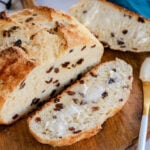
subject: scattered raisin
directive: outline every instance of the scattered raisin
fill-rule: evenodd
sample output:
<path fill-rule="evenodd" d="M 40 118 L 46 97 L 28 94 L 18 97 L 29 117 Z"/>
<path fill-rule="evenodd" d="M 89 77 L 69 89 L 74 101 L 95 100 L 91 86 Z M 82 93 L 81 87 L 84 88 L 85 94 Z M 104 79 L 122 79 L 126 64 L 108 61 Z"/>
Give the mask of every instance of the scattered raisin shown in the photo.
<path fill-rule="evenodd" d="M 33 19 L 34 18 L 30 17 L 26 19 L 25 22 L 29 22 L 33 20 Z"/>
<path fill-rule="evenodd" d="M 59 87 L 60 85 L 60 83 L 57 83 L 56 86 Z"/>
<path fill-rule="evenodd" d="M 73 131 L 75 131 L 75 128 L 73 127 L 69 127 L 68 130 Z"/>
<path fill-rule="evenodd" d="M 56 89 L 55 89 L 51 92 L 50 97 L 54 97 L 56 92 Z"/>
<path fill-rule="evenodd" d="M 129 81 L 131 78 L 131 76 L 128 76 Z"/>
<path fill-rule="evenodd" d="M 52 82 L 54 83 L 54 84 L 59 82 L 60 81 L 56 80 Z"/>
<path fill-rule="evenodd" d="M 110 33 L 111 37 L 115 37 L 115 34 L 112 32 Z"/>
<path fill-rule="evenodd" d="M 117 40 L 117 44 L 120 45 L 126 44 L 123 42 L 125 41 L 120 40 Z"/>
<path fill-rule="evenodd" d="M 55 98 L 54 101 L 56 103 L 58 103 L 60 100 L 61 99 Z"/>
<path fill-rule="evenodd" d="M 23 80 L 20 85 L 19 88 L 19 89 L 23 89 L 25 86 L 25 80 Z"/>
<path fill-rule="evenodd" d="M 137 48 L 132 48 L 133 50 L 137 50 Z"/>
<path fill-rule="evenodd" d="M 84 9 L 83 14 L 87 13 L 87 10 L 85 10 Z"/>
<path fill-rule="evenodd" d="M 43 93 L 47 90 L 43 90 L 42 93 Z"/>
<path fill-rule="evenodd" d="M 102 98 L 104 98 L 108 96 L 108 93 L 106 91 L 102 93 Z"/>
<path fill-rule="evenodd" d="M 51 80 L 45 81 L 45 83 L 50 84 L 52 82 L 53 78 L 49 79 Z"/>
<path fill-rule="evenodd" d="M 80 130 L 76 130 L 78 131 L 73 131 L 74 134 L 80 133 L 82 131 Z"/>
<path fill-rule="evenodd" d="M 15 120 L 16 119 L 17 119 L 19 115 L 17 114 L 16 114 L 11 118 Z"/>
<path fill-rule="evenodd" d="M 40 117 L 36 117 L 35 120 L 36 122 L 40 122 L 41 120 L 41 118 Z"/>
<path fill-rule="evenodd" d="M 67 61 L 68 62 L 63 63 L 62 66 L 64 68 L 65 68 L 71 63 Z"/>
<path fill-rule="evenodd" d="M 34 34 L 30 36 L 30 40 L 33 40 L 36 34 Z"/>
<path fill-rule="evenodd" d="M 146 22 L 145 21 L 143 17 L 138 17 L 138 22 L 142 23 Z"/>
<path fill-rule="evenodd" d="M 52 71 L 53 67 L 53 66 L 49 68 L 46 72 L 46 73 L 50 73 Z"/>
<path fill-rule="evenodd" d="M 75 92 L 73 91 L 67 91 L 67 94 L 70 95 L 75 95 Z"/>
<path fill-rule="evenodd" d="M 129 15 L 128 16 L 130 20 L 131 18 L 133 17 Z"/>
<path fill-rule="evenodd" d="M 96 44 L 95 44 L 90 47 L 92 48 L 96 47 Z"/>
<path fill-rule="evenodd" d="M 73 51 L 73 49 L 69 50 L 69 53 L 72 53 Z"/>
<path fill-rule="evenodd" d="M 74 68 L 77 66 L 74 64 L 70 65 Z"/>
<path fill-rule="evenodd" d="M 15 30 L 19 28 L 18 26 L 13 26 L 13 28 L 12 26 L 10 30 Z"/>
<path fill-rule="evenodd" d="M 39 107 L 40 107 L 47 101 L 45 100 L 40 102 L 36 105 Z"/>
<path fill-rule="evenodd" d="M 116 72 L 116 69 L 115 68 L 111 69 L 115 72 Z"/>
<path fill-rule="evenodd" d="M 78 99 L 74 98 L 72 99 L 75 104 L 77 104 L 78 103 Z"/>
<path fill-rule="evenodd" d="M 22 42 L 19 38 L 14 44 L 14 46 L 16 46 L 20 47 L 22 44 Z"/>
<path fill-rule="evenodd" d="M 59 71 L 58 67 L 57 69 L 56 67 L 54 70 L 55 73 L 58 73 Z"/>
<path fill-rule="evenodd" d="M 79 80 L 82 76 L 82 74 L 78 74 L 77 79 Z"/>
<path fill-rule="evenodd" d="M 127 28 L 126 30 L 125 28 L 122 32 L 123 34 L 127 34 L 128 32 Z"/>
<path fill-rule="evenodd" d="M 54 114 L 53 119 L 57 119 L 57 116 L 55 115 Z"/>
<path fill-rule="evenodd" d="M 71 78 L 70 83 L 73 83 L 75 81 L 72 79 Z"/>
<path fill-rule="evenodd" d="M 98 76 L 92 72 L 90 72 L 90 74 L 91 76 L 96 78 Z"/>
<path fill-rule="evenodd" d="M 98 40 L 99 36 L 98 35 L 94 34 L 94 35 Z"/>
<path fill-rule="evenodd" d="M 40 98 L 34 98 L 32 101 L 31 106 L 34 105 L 38 104 L 38 103 L 40 100 Z"/>
<path fill-rule="evenodd" d="M 4 30 L 3 33 L 3 37 L 10 37 L 10 31 Z"/>
<path fill-rule="evenodd" d="M 58 32 L 58 28 L 56 26 L 54 29 L 55 32 Z"/>
<path fill-rule="evenodd" d="M 86 47 L 87 46 L 83 46 L 81 49 L 82 52 Z"/>
<path fill-rule="evenodd" d="M 104 41 L 101 41 L 101 42 L 105 48 L 106 48 L 110 47 L 108 43 Z"/>
<path fill-rule="evenodd" d="M 120 100 L 119 98 L 119 102 L 122 102 L 123 101 L 122 97 Z"/>
<path fill-rule="evenodd" d="M 87 102 L 82 100 L 80 103 L 80 105 L 84 105 L 88 103 Z"/>
<path fill-rule="evenodd" d="M 92 106 L 92 111 L 98 111 L 99 109 L 99 107 L 98 106 L 94 106 L 93 108 Z"/>
<path fill-rule="evenodd" d="M 61 103 L 57 103 L 55 106 L 54 110 L 57 111 L 59 111 L 64 108 L 63 104 Z"/>
<path fill-rule="evenodd" d="M 80 85 L 81 84 L 84 84 L 84 80 L 79 80 Z"/>
<path fill-rule="evenodd" d="M 116 81 L 112 78 L 110 78 L 108 82 L 108 84 L 111 84 L 115 82 Z"/>
<path fill-rule="evenodd" d="M 79 65 L 83 63 L 82 62 L 85 60 L 83 58 L 79 59 L 76 63 Z"/>

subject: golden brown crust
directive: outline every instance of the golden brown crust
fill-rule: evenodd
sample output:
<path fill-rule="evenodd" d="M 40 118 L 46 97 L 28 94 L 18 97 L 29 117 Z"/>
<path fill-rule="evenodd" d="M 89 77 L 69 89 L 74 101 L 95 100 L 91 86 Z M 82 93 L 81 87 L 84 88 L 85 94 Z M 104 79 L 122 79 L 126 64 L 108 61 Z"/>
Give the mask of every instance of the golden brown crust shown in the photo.
<path fill-rule="evenodd" d="M 36 63 L 28 59 L 25 53 L 22 49 L 15 47 L 11 47 L 4 50 L 0 51 L 0 87 L 1 92 L 0 93 L 0 108 L 2 107 L 2 103 L 4 103 L 4 97 L 14 89 L 28 74 L 36 65 Z"/>
<path fill-rule="evenodd" d="M 88 39 L 90 38 L 82 34 L 79 33 L 81 32 L 75 32 L 78 30 L 76 25 L 70 25 L 66 26 L 62 24 L 63 25 L 59 24 L 56 26 L 58 27 L 58 31 L 63 35 L 63 37 L 65 40 L 67 44 L 67 46 L 66 44 L 67 48 L 76 47 L 74 46 L 79 45 L 81 44 L 86 45 L 88 42 L 90 45 L 91 41 L 92 40 Z M 70 38 L 71 37 L 73 38 Z"/>
<path fill-rule="evenodd" d="M 41 143 L 46 144 L 47 144 L 51 145 L 55 147 L 56 146 L 67 146 L 75 143 L 81 140 L 90 138 L 91 137 L 97 134 L 97 133 L 101 128 L 101 126 L 99 125 L 94 126 L 96 127 L 89 129 L 91 130 L 82 131 L 81 133 L 75 134 L 70 136 L 57 139 L 46 140 L 45 138 L 45 140 L 36 135 L 33 131 L 32 133 L 32 129 L 31 131 L 29 127 L 29 129 L 35 139 Z"/>

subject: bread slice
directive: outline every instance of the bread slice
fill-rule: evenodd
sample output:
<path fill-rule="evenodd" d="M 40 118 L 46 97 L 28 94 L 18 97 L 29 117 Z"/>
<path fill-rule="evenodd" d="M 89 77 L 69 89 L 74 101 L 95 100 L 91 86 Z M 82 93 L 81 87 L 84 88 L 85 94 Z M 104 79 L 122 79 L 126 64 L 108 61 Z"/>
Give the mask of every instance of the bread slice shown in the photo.
<path fill-rule="evenodd" d="M 75 17 L 82 23 L 96 36 L 99 41 L 103 42 L 104 46 L 106 47 L 110 47 L 111 49 L 124 51 L 141 52 L 145 52 L 150 51 L 150 20 L 144 18 L 136 14 L 116 5 L 110 2 L 109 2 L 102 0 L 80 0 L 79 3 L 74 6 L 70 9 L 70 13 Z"/>
<path fill-rule="evenodd" d="M 89 138 L 94 135 L 102 128 L 101 125 L 110 117 L 116 114 L 124 105 L 126 103 L 131 91 L 132 85 L 133 76 L 132 71 L 132 67 L 122 60 L 118 59 L 114 61 L 107 62 L 97 66 L 89 72 L 82 78 L 73 85 L 67 89 L 60 95 L 53 99 L 48 104 L 44 105 L 42 109 L 36 112 L 33 116 L 29 118 L 28 122 L 30 131 L 33 136 L 41 143 L 45 144 L 49 144 L 53 146 L 63 146 L 70 145 L 80 140 L 84 139 Z"/>
<path fill-rule="evenodd" d="M 44 101 L 52 97 L 65 87 L 68 84 L 78 77 L 79 74 L 84 72 L 92 66 L 100 62 L 103 51 L 103 47 L 99 42 L 85 27 L 72 17 L 62 12 L 46 7 L 36 7 L 33 9 L 28 9 L 17 12 L 11 15 L 10 16 L 3 12 L 0 15 L 0 86 L 0 124 L 9 124 L 15 121 L 25 114 L 34 109 Z"/>

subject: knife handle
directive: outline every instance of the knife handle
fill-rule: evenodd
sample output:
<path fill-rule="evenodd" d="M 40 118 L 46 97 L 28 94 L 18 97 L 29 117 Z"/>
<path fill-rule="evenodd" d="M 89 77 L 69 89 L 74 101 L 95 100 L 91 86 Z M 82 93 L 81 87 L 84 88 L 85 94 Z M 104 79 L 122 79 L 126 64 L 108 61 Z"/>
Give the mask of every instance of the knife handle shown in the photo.
<path fill-rule="evenodd" d="M 145 150 L 146 138 L 147 133 L 148 121 L 148 115 L 143 115 L 142 118 L 140 130 L 138 143 L 138 147 L 137 150 Z"/>

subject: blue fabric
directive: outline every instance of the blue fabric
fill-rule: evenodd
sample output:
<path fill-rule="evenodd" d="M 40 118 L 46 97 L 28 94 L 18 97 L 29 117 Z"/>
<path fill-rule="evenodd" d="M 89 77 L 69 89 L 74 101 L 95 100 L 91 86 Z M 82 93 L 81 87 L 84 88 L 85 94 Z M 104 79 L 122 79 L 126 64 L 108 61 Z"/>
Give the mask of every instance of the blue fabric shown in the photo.
<path fill-rule="evenodd" d="M 150 18 L 150 0 L 109 0 L 109 1 L 117 4 L 123 7 L 128 9 L 129 10 L 133 11 L 147 18 Z"/>

